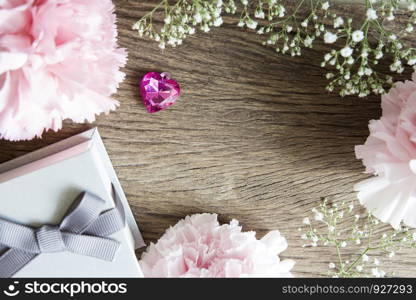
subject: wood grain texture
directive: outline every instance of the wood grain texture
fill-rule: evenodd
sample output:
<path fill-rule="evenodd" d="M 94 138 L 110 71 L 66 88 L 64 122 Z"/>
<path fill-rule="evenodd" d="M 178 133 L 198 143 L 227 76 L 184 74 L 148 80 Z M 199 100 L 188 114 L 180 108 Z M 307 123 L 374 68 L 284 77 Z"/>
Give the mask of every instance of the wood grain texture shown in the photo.
<path fill-rule="evenodd" d="M 185 41 L 183 46 L 161 52 L 156 43 L 139 38 L 131 27 L 155 2 L 116 0 L 120 44 L 129 50 L 129 61 L 125 70 L 127 77 L 115 96 L 122 104 L 117 111 L 107 116 L 100 116 L 96 123 L 139 224 L 146 242 L 156 241 L 166 229 L 188 214 L 203 212 L 218 212 L 221 221 L 226 222 L 233 218 L 239 219 L 245 230 L 255 230 L 261 238 L 268 230 L 279 229 L 288 240 L 289 247 L 282 257 L 297 260 L 295 276 L 326 276 L 328 262 L 336 260 L 333 248 L 303 248 L 297 229 L 322 196 L 327 196 L 334 201 L 355 201 L 354 184 L 365 177 L 361 163 L 354 158 L 354 146 L 364 142 L 368 134 L 367 121 L 380 116 L 379 97 L 360 99 L 352 97 L 342 99 L 335 94 L 328 94 L 324 88 L 326 84 L 319 64 L 326 48 L 323 44 L 312 50 L 305 50 L 302 57 L 293 58 L 276 54 L 273 50 L 262 46 L 257 35 L 237 29 L 228 18 L 225 25 L 207 34 L 200 33 Z M 168 110 L 153 115 L 147 114 L 139 98 L 138 83 L 141 76 L 150 70 L 171 72 L 182 86 L 182 99 Z M 47 133 L 42 140 L 15 143 L 0 141 L 0 161 L 5 161 L 83 131 L 94 125 L 82 125 L 66 122 L 64 129 L 57 133 Z M 399 276 L 415 276 L 416 254 L 406 250 L 396 257 L 391 265 Z M 352 221 L 346 220 L 345 227 Z"/>

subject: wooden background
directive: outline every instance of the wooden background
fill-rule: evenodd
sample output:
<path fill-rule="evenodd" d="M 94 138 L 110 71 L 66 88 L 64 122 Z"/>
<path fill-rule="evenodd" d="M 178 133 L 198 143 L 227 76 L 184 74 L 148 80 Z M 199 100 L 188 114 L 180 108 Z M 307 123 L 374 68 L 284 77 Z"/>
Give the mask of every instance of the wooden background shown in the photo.
<path fill-rule="evenodd" d="M 156 43 L 139 38 L 130 27 L 153 5 L 154 1 L 115 0 L 120 42 L 129 51 L 129 61 L 125 70 L 128 76 L 115 96 L 121 103 L 120 109 L 107 116 L 100 116 L 95 124 L 83 125 L 66 122 L 64 129 L 56 133 L 48 132 L 42 140 L 14 143 L 0 140 L 0 161 L 6 161 L 80 132 L 94 126 L 98 127 L 141 229 L 146 242 L 156 241 L 168 227 L 187 215 L 200 212 L 214 212 L 220 214 L 220 221 L 227 222 L 233 218 L 239 219 L 245 230 L 255 230 L 261 238 L 268 230 L 279 229 L 288 240 L 289 248 L 282 256 L 298 261 L 294 269 L 295 276 L 326 276 L 329 262 L 336 260 L 334 248 L 304 248 L 297 229 L 302 225 L 302 219 L 310 214 L 310 209 L 318 204 L 321 197 L 327 196 L 333 201 L 356 201 L 353 185 L 364 178 L 362 164 L 354 157 L 354 146 L 364 142 L 368 133 L 367 125 L 369 120 L 380 116 L 379 97 L 360 99 L 354 97 L 344 98 L 325 92 L 326 81 L 319 65 L 327 47 L 320 44 L 315 50 L 305 50 L 302 57 L 293 58 L 276 54 L 274 50 L 262 46 L 257 35 L 237 29 L 228 18 L 225 25 L 206 34 L 200 33 L 190 38 L 179 48 L 160 51 Z M 170 72 L 182 85 L 182 97 L 173 107 L 154 115 L 147 114 L 139 97 L 138 86 L 141 75 L 153 70 Z M 389 264 L 401 276 L 415 276 L 416 254 L 409 251 L 404 251 Z M 339 10 L 349 11 L 350 7 L 343 6 Z"/>

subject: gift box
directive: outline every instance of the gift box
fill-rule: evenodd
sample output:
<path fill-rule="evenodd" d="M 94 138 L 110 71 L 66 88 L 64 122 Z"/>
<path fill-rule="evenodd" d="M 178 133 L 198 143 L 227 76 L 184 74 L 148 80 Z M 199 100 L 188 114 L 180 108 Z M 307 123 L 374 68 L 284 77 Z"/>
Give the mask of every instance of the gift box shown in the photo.
<path fill-rule="evenodd" d="M 143 277 L 135 254 L 135 249 L 144 246 L 142 237 L 97 129 L 93 129 L 0 165 L 0 247 L 0 276 L 5 277 Z"/>

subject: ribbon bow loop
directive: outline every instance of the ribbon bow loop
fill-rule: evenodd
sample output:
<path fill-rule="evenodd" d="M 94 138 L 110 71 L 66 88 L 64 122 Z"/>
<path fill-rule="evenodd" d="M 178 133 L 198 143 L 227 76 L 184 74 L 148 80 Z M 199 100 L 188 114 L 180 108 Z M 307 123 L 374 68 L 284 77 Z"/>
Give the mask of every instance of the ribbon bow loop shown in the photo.
<path fill-rule="evenodd" d="M 39 248 L 39 253 L 46 253 L 61 252 L 66 250 L 65 244 L 62 238 L 62 235 L 59 227 L 49 225 L 45 225 L 36 230 L 36 237 Z"/>
<path fill-rule="evenodd" d="M 124 208 L 114 186 L 112 186 L 115 208 L 108 210 L 104 210 L 106 204 L 105 200 L 97 196 L 87 192 L 83 192 L 77 197 L 72 205 L 59 225 L 44 225 L 38 228 L 33 228 L 19 224 L 0 218 L 0 277 L 11 277 L 19 270 L 37 256 L 42 253 L 53 253 L 67 251 L 108 261 L 113 261 L 117 251 L 122 243 L 107 237 L 125 227 L 125 222 Z"/>

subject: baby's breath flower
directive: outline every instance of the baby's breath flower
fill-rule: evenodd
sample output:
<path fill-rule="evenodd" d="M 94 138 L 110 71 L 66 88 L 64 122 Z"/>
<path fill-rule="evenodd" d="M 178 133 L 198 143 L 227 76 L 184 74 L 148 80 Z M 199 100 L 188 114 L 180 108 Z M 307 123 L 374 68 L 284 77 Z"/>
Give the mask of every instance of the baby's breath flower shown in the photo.
<path fill-rule="evenodd" d="M 389 21 L 393 21 L 395 18 L 394 14 L 392 13 L 388 14 L 388 15 L 386 19 Z"/>
<path fill-rule="evenodd" d="M 308 47 L 312 46 L 313 40 L 313 38 L 308 36 L 308 37 L 305 38 L 304 43 L 305 46 Z"/>
<path fill-rule="evenodd" d="M 301 55 L 303 47 L 311 48 L 319 38 L 332 47 L 321 61 L 321 67 L 332 68 L 325 75 L 329 81 L 326 89 L 331 92 L 337 90 L 341 96 L 352 95 L 364 97 L 372 93 L 381 95 L 393 85 L 393 77 L 389 74 L 380 73 L 376 67 L 381 59 L 385 57 L 391 58 L 390 72 L 401 73 L 406 69 L 405 63 L 416 70 L 416 48 L 409 46 L 405 41 L 404 37 L 413 32 L 416 24 L 416 0 L 399 1 L 403 4 L 398 6 L 399 0 L 381 1 L 371 0 L 363 1 L 365 18 L 361 19 L 344 18 L 335 13 L 330 1 L 323 0 L 305 1 L 298 1 L 298 5 L 285 5 L 294 1 L 286 0 L 211 0 L 160 0 L 153 10 L 143 16 L 139 21 L 135 22 L 132 28 L 137 31 L 140 37 L 148 37 L 158 42 L 161 50 L 168 46 L 175 47 L 182 44 L 185 39 L 198 31 L 209 32 L 212 27 L 218 27 L 224 25 L 223 14 L 239 14 L 240 17 L 236 23 L 238 27 L 254 30 L 257 34 L 264 37 L 263 44 L 272 46 L 279 53 L 295 56 Z M 403 24 L 403 28 L 392 30 L 387 24 L 394 21 L 399 8 L 407 10 L 408 18 Z M 370 34 L 375 37 L 374 44 L 369 38 Z M 164 20 L 160 26 L 155 20 Z M 336 42 L 343 43 L 343 47 L 338 47 Z M 159 12 L 162 17 L 158 17 Z"/>
<path fill-rule="evenodd" d="M 324 215 L 320 212 L 319 212 L 315 214 L 314 219 L 317 221 L 322 221 L 324 217 Z"/>
<path fill-rule="evenodd" d="M 256 18 L 263 19 L 265 18 L 265 14 L 264 11 L 260 10 L 257 10 L 254 15 L 255 15 Z"/>
<path fill-rule="evenodd" d="M 250 21 L 249 19 L 246 23 L 246 26 L 251 29 L 256 29 L 258 24 L 256 21 L 250 19 Z"/>
<path fill-rule="evenodd" d="M 367 18 L 370 20 L 376 20 L 378 18 L 377 13 L 373 8 L 368 8 L 366 14 Z"/>
<path fill-rule="evenodd" d="M 345 47 L 340 50 L 341 57 L 342 56 L 346 58 L 351 56 L 353 52 L 353 49 L 348 46 Z"/>
<path fill-rule="evenodd" d="M 319 206 L 312 209 L 314 217 L 313 222 L 308 218 L 303 219 L 306 226 L 306 232 L 301 235 L 301 239 L 311 241 L 304 247 L 334 247 L 336 252 L 333 257 L 336 257 L 338 261 L 330 262 L 328 266 L 332 277 L 386 277 L 386 272 L 380 268 L 381 262 L 379 258 L 370 258 L 369 253 L 373 251 L 382 251 L 386 253 L 386 258 L 392 259 L 395 255 L 397 251 L 404 247 L 416 248 L 416 231 L 404 227 L 396 230 L 384 228 L 385 232 L 380 233 L 376 226 L 378 226 L 378 220 L 370 214 L 365 215 L 354 213 L 354 205 L 343 202 L 338 204 L 334 201 L 331 205 L 325 197 Z M 339 223 L 345 223 L 340 220 L 345 217 L 355 220 L 350 229 L 340 228 Z M 357 251 L 347 250 L 349 247 L 354 248 L 360 247 L 363 250 Z M 321 231 L 322 223 L 327 227 L 327 231 Z M 345 255 L 349 255 L 349 259 L 345 259 Z"/>
<path fill-rule="evenodd" d="M 198 12 L 197 11 L 193 17 L 195 25 L 196 24 L 198 24 L 202 22 L 202 17 L 200 13 Z"/>
<path fill-rule="evenodd" d="M 372 267 L 371 272 L 374 277 L 381 278 L 385 276 L 385 272 L 381 270 L 380 270 L 377 268 L 373 268 Z"/>
<path fill-rule="evenodd" d="M 344 26 L 344 21 L 342 17 L 337 17 L 334 21 L 334 28 L 338 28 L 342 26 L 343 24 Z"/>
<path fill-rule="evenodd" d="M 327 31 L 324 35 L 324 39 L 325 43 L 330 44 L 335 43 L 337 39 L 337 35 L 331 32 Z"/>
<path fill-rule="evenodd" d="M 167 16 L 166 16 L 164 20 L 165 24 L 170 24 L 171 22 L 171 16 L 169 15 Z"/>
<path fill-rule="evenodd" d="M 223 19 L 220 17 L 218 17 L 213 23 L 214 26 L 217 27 L 221 26 L 223 23 Z"/>
<path fill-rule="evenodd" d="M 352 40 L 357 43 L 363 40 L 364 38 L 364 34 L 362 30 L 357 30 L 352 33 Z"/>

